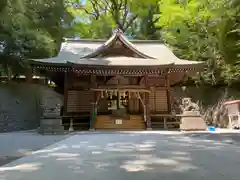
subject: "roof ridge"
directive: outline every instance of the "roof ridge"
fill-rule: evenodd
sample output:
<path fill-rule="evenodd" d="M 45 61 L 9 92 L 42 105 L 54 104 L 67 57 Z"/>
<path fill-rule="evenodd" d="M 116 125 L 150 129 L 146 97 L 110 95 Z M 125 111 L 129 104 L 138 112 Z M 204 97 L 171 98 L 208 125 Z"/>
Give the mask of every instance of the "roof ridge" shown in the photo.
<path fill-rule="evenodd" d="M 73 42 L 73 43 L 77 42 L 75 43 L 80 42 L 89 42 L 94 43 L 99 42 L 103 43 L 109 40 L 107 39 L 65 39 L 64 43 L 65 42 Z M 139 43 L 139 44 L 143 43 L 143 44 L 147 43 L 166 44 L 161 40 L 148 40 L 132 39 L 128 39 L 129 42 L 134 43 Z"/>

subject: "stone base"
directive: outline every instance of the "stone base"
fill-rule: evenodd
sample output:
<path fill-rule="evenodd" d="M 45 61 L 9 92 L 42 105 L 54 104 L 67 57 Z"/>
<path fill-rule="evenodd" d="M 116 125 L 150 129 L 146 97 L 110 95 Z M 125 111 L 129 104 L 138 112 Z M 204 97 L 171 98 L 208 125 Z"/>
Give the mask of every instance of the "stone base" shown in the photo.
<path fill-rule="evenodd" d="M 44 135 L 59 135 L 66 134 L 66 131 L 65 133 L 63 126 L 62 128 L 54 129 L 50 128 L 48 129 L 40 127 L 38 129 L 38 133 Z"/>
<path fill-rule="evenodd" d="M 207 128 L 207 126 L 204 120 L 200 115 L 199 117 L 199 112 L 185 112 L 184 111 L 183 116 L 181 119 L 180 129 L 186 131 L 206 130 Z"/>
<path fill-rule="evenodd" d="M 152 128 L 148 128 L 145 130 L 150 131 L 152 130 Z"/>
<path fill-rule="evenodd" d="M 89 129 L 89 131 L 94 132 L 95 130 L 96 129 L 93 128 Z"/>
<path fill-rule="evenodd" d="M 61 124 L 61 119 L 41 119 L 40 128 L 39 126 L 38 132 L 41 134 L 64 134 L 64 128 Z"/>

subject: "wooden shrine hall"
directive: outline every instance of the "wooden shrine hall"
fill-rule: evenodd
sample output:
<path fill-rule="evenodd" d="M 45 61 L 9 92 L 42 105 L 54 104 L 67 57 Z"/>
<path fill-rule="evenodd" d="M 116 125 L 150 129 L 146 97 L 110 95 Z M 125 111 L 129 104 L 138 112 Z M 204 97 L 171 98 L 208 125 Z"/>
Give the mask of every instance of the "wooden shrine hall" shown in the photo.
<path fill-rule="evenodd" d="M 162 114 L 171 114 L 172 108 L 170 86 L 184 80 L 185 76 L 197 71 L 203 65 L 198 62 L 179 59 L 171 52 L 168 47 L 158 41 L 138 40 L 129 41 L 118 28 L 107 41 L 101 40 L 67 40 L 63 44 L 58 56 L 47 59 L 32 60 L 32 68 L 36 71 L 42 73 L 57 85 L 58 91 L 64 95 L 64 99 L 62 103 L 63 108 L 62 113 L 63 125 L 69 126 L 69 122 L 73 122 L 73 125 L 79 125 L 79 129 L 98 129 L 131 130 L 141 130 L 154 128 L 153 119 Z"/>

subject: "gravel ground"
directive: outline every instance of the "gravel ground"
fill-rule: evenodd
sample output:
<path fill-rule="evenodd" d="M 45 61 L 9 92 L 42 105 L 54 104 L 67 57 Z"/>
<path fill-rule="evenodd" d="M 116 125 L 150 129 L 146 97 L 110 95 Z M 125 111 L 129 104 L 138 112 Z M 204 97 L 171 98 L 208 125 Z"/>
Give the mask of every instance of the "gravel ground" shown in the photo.
<path fill-rule="evenodd" d="M 26 132 L 21 132 L 1 133 L 0 136 L 0 166 L 1 166 L 19 158 L 30 154 L 34 151 L 41 149 L 50 145 L 66 138 L 70 136 L 68 135 L 44 135 L 44 136 L 39 134 L 34 131 L 30 131 Z"/>
<path fill-rule="evenodd" d="M 145 180 L 157 180 L 161 179 L 168 180 L 200 180 L 204 179 L 233 180 L 240 180 L 239 169 L 240 159 L 238 158 L 240 154 L 240 147 L 233 144 L 227 145 L 217 141 L 199 137 L 189 136 L 189 134 L 181 134 L 177 133 L 173 134 L 164 134 L 156 132 L 105 133 L 78 133 L 66 139 L 41 150 L 37 151 L 30 155 L 12 162 L 7 165 L 0 168 L 0 180 L 41 180 L 45 179 L 58 180 L 77 180 L 81 179 L 88 180 Z"/>
<path fill-rule="evenodd" d="M 0 166 L 4 165 L 10 162 L 30 154 L 34 151 L 45 148 L 46 147 L 64 139 L 71 136 L 69 135 L 46 135 L 44 136 L 39 134 L 34 131 L 30 131 L 26 132 L 20 132 L 4 133 L 0 134 Z M 220 133 L 198 132 L 189 132 L 185 133 L 166 131 L 144 131 L 142 132 L 135 132 L 135 134 L 151 134 L 174 135 L 183 135 L 184 137 L 188 137 L 194 139 L 198 141 L 201 140 L 205 140 L 215 142 L 219 142 L 231 144 L 240 145 L 240 131 L 231 132 L 221 131 L 217 131 Z M 119 132 L 110 132 L 105 131 L 101 132 L 80 132 L 75 133 L 81 135 L 100 134 L 119 134 Z M 134 132 L 126 132 L 126 134 L 134 134 Z"/>

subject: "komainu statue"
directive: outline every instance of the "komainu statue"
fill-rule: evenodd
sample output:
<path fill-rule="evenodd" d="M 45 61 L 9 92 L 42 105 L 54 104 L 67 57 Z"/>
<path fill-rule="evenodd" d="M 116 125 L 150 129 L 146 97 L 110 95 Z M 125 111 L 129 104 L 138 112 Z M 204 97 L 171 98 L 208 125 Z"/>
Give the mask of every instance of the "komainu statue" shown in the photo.
<path fill-rule="evenodd" d="M 189 111 L 198 111 L 199 113 L 199 106 L 195 103 L 191 101 L 191 98 L 183 98 L 182 100 L 182 104 L 180 105 L 182 112 Z"/>
<path fill-rule="evenodd" d="M 199 106 L 195 103 L 191 101 L 191 98 L 184 98 L 182 99 L 182 103 L 180 106 L 182 112 L 181 119 L 180 129 L 185 130 L 206 130 L 206 124 L 203 118 L 201 117 L 200 112 Z"/>

